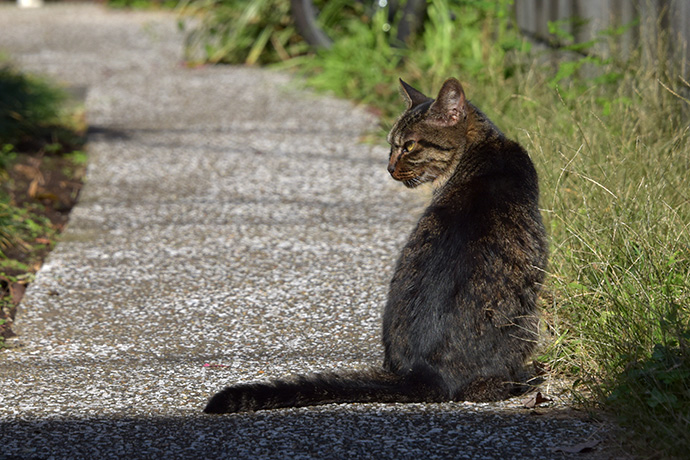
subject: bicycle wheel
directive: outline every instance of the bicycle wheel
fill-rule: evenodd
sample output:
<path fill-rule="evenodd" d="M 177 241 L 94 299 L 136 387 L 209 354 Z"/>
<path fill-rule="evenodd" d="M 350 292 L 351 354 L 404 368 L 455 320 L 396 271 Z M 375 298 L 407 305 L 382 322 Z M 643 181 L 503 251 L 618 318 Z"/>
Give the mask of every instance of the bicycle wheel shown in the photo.
<path fill-rule="evenodd" d="M 296 27 L 301 36 L 313 47 L 318 48 L 330 48 L 333 42 L 325 33 L 317 23 L 318 11 L 314 6 L 311 0 L 291 0 L 292 16 Z"/>
<path fill-rule="evenodd" d="M 391 40 L 394 46 L 403 46 L 409 37 L 417 33 L 422 27 L 426 12 L 426 0 L 405 0 L 403 11 L 398 19 L 398 14 L 400 2 L 396 0 L 382 0 L 371 1 L 372 6 L 369 10 L 369 14 L 373 14 L 373 10 L 388 7 L 388 22 L 392 24 L 399 19 L 395 40 Z M 291 0 L 292 16 L 296 27 L 301 36 L 314 48 L 330 48 L 333 42 L 318 23 L 319 11 L 314 5 L 312 0 Z M 359 0 L 359 3 L 366 3 Z"/>
<path fill-rule="evenodd" d="M 396 35 L 398 42 L 404 45 L 409 37 L 414 35 L 421 30 L 423 23 L 425 19 L 427 2 L 426 0 L 407 0 L 398 26 Z M 392 15 L 388 15 L 391 17 L 395 17 L 395 11 L 391 6 Z"/>

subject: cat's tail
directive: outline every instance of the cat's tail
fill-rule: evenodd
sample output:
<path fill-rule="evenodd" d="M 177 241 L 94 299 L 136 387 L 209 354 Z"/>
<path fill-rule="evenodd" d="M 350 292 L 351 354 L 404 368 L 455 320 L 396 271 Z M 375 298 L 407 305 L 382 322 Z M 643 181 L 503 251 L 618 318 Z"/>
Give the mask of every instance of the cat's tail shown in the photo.
<path fill-rule="evenodd" d="M 239 384 L 227 387 L 213 396 L 205 407 L 204 412 L 214 414 L 241 412 L 290 407 L 299 407 L 337 403 L 376 402 L 386 403 L 401 402 L 432 402 L 448 400 L 448 392 L 443 390 L 439 379 L 431 372 L 412 372 L 406 376 L 397 375 L 379 367 L 361 371 L 333 372 L 313 374 L 263 382 Z"/>

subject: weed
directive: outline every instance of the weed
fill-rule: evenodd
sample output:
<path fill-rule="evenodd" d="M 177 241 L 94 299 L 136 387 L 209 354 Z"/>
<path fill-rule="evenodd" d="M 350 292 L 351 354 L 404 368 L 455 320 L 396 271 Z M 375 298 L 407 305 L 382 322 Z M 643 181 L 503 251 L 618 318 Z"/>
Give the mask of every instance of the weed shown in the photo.
<path fill-rule="evenodd" d="M 332 91 L 339 96 L 359 100 L 364 103 L 380 106 L 382 101 L 391 101 L 397 99 L 397 88 L 383 82 L 395 80 L 399 70 L 399 64 L 408 51 L 391 46 L 389 39 L 389 32 L 384 28 L 387 18 L 384 10 L 380 10 L 367 21 L 350 21 L 344 26 L 349 32 L 334 43 L 332 49 L 322 52 L 314 59 L 306 59 L 302 61 L 302 71 L 309 74 L 309 83 L 315 88 Z M 353 63 L 370 63 L 370 65 L 353 65 Z M 369 88 L 368 92 L 363 92 L 361 88 Z"/>
<path fill-rule="evenodd" d="M 9 166 L 16 157 L 15 147 L 11 144 L 0 144 L 0 174 Z"/>

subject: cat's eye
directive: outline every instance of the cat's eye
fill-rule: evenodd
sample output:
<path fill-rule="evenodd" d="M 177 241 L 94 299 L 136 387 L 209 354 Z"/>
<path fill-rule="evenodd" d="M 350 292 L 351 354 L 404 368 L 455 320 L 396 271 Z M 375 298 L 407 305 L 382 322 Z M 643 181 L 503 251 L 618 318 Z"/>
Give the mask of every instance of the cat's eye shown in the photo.
<path fill-rule="evenodd" d="M 416 146 L 417 145 L 415 141 L 409 141 L 405 143 L 403 147 L 403 152 L 408 153 L 414 150 Z"/>

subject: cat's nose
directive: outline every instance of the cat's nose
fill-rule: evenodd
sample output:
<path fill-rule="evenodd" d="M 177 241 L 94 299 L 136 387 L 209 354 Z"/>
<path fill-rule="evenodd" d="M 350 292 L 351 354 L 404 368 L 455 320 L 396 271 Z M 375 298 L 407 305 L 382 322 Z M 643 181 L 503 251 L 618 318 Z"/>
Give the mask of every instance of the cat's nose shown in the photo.
<path fill-rule="evenodd" d="M 391 162 L 392 163 L 389 163 L 387 168 L 388 172 L 392 175 L 394 173 L 395 169 L 395 164 Z"/>

